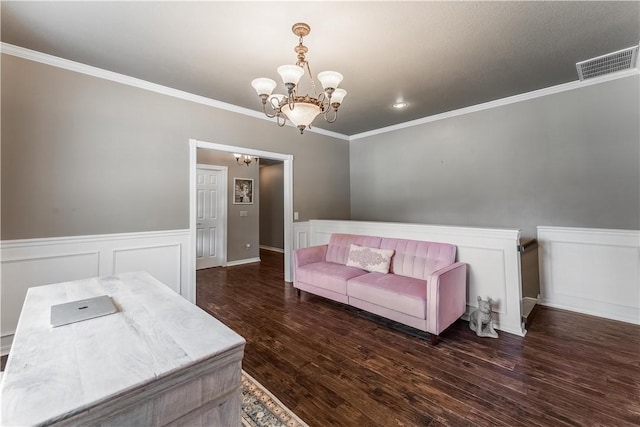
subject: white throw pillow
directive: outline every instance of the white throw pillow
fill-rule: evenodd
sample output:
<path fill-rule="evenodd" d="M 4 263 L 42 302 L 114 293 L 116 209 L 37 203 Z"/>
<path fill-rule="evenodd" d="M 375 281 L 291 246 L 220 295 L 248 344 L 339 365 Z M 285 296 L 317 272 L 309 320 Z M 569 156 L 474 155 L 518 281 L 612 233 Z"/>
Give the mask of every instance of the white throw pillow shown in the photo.
<path fill-rule="evenodd" d="M 348 266 L 361 268 L 370 272 L 388 273 L 391 259 L 395 251 L 391 249 L 378 249 L 351 244 L 346 266 Z"/>

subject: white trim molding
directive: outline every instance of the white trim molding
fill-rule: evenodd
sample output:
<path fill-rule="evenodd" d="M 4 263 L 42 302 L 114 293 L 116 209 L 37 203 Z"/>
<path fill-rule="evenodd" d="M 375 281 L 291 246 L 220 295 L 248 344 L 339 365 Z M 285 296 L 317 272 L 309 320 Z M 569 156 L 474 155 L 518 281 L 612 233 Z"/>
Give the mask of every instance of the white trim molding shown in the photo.
<path fill-rule="evenodd" d="M 189 230 L 162 231 L 81 236 L 12 240 L 0 242 L 1 290 L 1 340 L 2 355 L 6 353 L 10 347 L 26 292 L 29 287 L 122 273 L 132 271 L 146 271 L 191 302 L 195 304 L 195 286 L 191 287 L 188 280 L 190 247 Z"/>
<path fill-rule="evenodd" d="M 158 93 L 223 110 L 232 112 L 259 119 L 273 121 L 261 112 L 242 107 L 172 88 L 160 85 L 136 78 L 76 62 L 2 42 L 0 46 L 0 52 L 5 54 L 67 70 L 72 71 Z M 640 70 L 634 69 L 618 72 L 582 81 L 575 81 L 508 97 L 446 112 L 353 135 L 347 135 L 315 127 L 308 129 L 307 131 L 346 141 L 352 141 L 397 130 L 484 110 L 576 89 L 627 77 L 640 75 Z M 294 126 L 288 122 L 287 126 Z"/>
<path fill-rule="evenodd" d="M 449 243 L 457 246 L 457 260 L 468 264 L 467 315 L 477 307 L 477 295 L 485 299 L 490 296 L 497 303 L 493 306 L 497 329 L 521 336 L 526 334 L 521 315 L 521 280 L 520 257 L 518 250 L 520 231 L 516 229 L 498 229 L 399 223 L 320 220 L 309 220 L 309 246 L 328 243 L 331 233 L 344 233 Z M 304 233 L 303 224 L 299 230 Z"/>
<path fill-rule="evenodd" d="M 262 245 L 260 245 L 259 248 L 263 250 L 266 250 L 272 252 L 280 253 L 284 254 L 284 249 L 270 246 Z"/>
<path fill-rule="evenodd" d="M 190 225 L 193 253 L 193 269 L 194 273 L 189 278 L 195 289 L 195 222 L 196 202 L 195 177 L 197 166 L 196 164 L 198 148 L 214 150 L 231 153 L 235 153 L 239 152 L 256 157 L 283 161 L 284 179 L 283 197 L 284 199 L 284 253 L 285 281 L 291 282 L 292 273 L 291 252 L 292 254 L 293 204 L 293 155 L 270 152 L 248 148 L 208 142 L 190 139 L 189 144 L 190 207 Z M 232 265 L 228 261 L 226 266 Z"/>
<path fill-rule="evenodd" d="M 310 246 L 310 223 L 307 221 L 303 222 L 294 222 L 293 225 L 294 249 L 305 248 Z"/>
<path fill-rule="evenodd" d="M 248 264 L 252 263 L 261 262 L 261 259 L 258 257 L 254 257 L 256 258 L 252 258 L 237 260 L 227 262 L 226 267 L 230 267 Z"/>
<path fill-rule="evenodd" d="M 87 75 L 123 84 L 176 98 L 251 117 L 264 120 L 274 121 L 261 112 L 183 91 L 125 75 L 65 59 L 2 42 L 0 46 L 0 52 L 20 58 Z M 307 131 L 347 141 L 349 137 L 343 134 L 315 127 L 306 130 Z M 287 122 L 288 126 L 296 127 L 291 123 Z"/>
<path fill-rule="evenodd" d="M 640 324 L 640 230 L 599 229 L 539 226 L 537 232 L 539 247 L 541 290 L 541 304 L 549 306 L 636 324 Z"/>
<path fill-rule="evenodd" d="M 357 134 L 352 135 L 348 138 L 351 141 L 398 130 L 472 113 L 499 107 L 515 103 L 564 92 L 623 78 L 640 75 L 639 69 L 631 69 L 618 72 L 582 81 L 575 81 L 516 95 L 495 100 L 430 116 Z"/>

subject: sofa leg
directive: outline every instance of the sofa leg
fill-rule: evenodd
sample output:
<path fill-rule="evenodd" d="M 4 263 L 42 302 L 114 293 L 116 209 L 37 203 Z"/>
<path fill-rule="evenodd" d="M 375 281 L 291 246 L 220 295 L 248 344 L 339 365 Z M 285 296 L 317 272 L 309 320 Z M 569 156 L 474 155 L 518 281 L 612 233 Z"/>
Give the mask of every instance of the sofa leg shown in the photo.
<path fill-rule="evenodd" d="M 299 288 L 296 288 L 297 296 L 299 297 L 301 296 L 301 292 Z"/>
<path fill-rule="evenodd" d="M 431 334 L 431 344 L 434 345 L 438 344 L 440 340 L 440 339 L 439 335 Z"/>

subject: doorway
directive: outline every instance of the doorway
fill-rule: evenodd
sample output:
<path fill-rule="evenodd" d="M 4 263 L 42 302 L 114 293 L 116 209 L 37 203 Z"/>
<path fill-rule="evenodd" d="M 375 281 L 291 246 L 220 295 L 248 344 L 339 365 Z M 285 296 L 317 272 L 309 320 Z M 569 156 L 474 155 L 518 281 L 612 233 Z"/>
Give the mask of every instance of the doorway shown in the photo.
<path fill-rule="evenodd" d="M 283 220 L 284 216 L 283 207 L 283 180 L 284 176 L 283 171 L 283 162 L 269 159 L 260 159 L 259 174 L 259 184 L 258 184 L 260 196 L 259 223 L 259 245 L 261 250 L 266 250 L 280 253 L 284 253 L 284 235 Z"/>
<path fill-rule="evenodd" d="M 291 282 L 292 278 L 291 263 L 291 256 L 293 244 L 293 155 L 251 149 L 242 147 L 213 143 L 191 139 L 189 151 L 189 172 L 190 182 L 189 201 L 190 205 L 189 209 L 191 245 L 190 263 L 192 267 L 189 272 L 189 281 L 188 286 L 195 297 L 195 290 L 196 252 L 197 228 L 196 216 L 197 206 L 196 178 L 197 162 L 197 149 L 207 149 L 230 153 L 240 152 L 247 155 L 256 156 L 262 159 L 269 159 L 283 162 L 283 203 L 284 217 L 283 221 L 284 231 L 284 273 L 285 281 Z"/>

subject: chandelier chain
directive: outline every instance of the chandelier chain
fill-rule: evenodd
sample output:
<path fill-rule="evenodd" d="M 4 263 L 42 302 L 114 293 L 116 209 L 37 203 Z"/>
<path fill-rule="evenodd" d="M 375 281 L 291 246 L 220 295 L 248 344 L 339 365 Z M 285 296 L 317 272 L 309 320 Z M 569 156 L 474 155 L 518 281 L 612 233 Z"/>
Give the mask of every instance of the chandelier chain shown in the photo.
<path fill-rule="evenodd" d="M 299 45 L 293 50 L 298 54 L 296 65 L 297 65 L 304 69 L 306 66 L 306 71 L 307 71 L 312 88 L 314 96 L 318 97 L 318 92 L 310 67 L 310 63 L 306 59 L 305 55 L 308 51 L 308 49 L 303 43 L 303 36 L 299 36 Z"/>
<path fill-rule="evenodd" d="M 309 62 L 307 61 L 305 61 L 306 66 L 308 74 L 310 79 L 313 92 L 316 97 L 318 97 L 318 92 L 315 83 L 314 79 L 313 79 L 311 71 Z"/>

